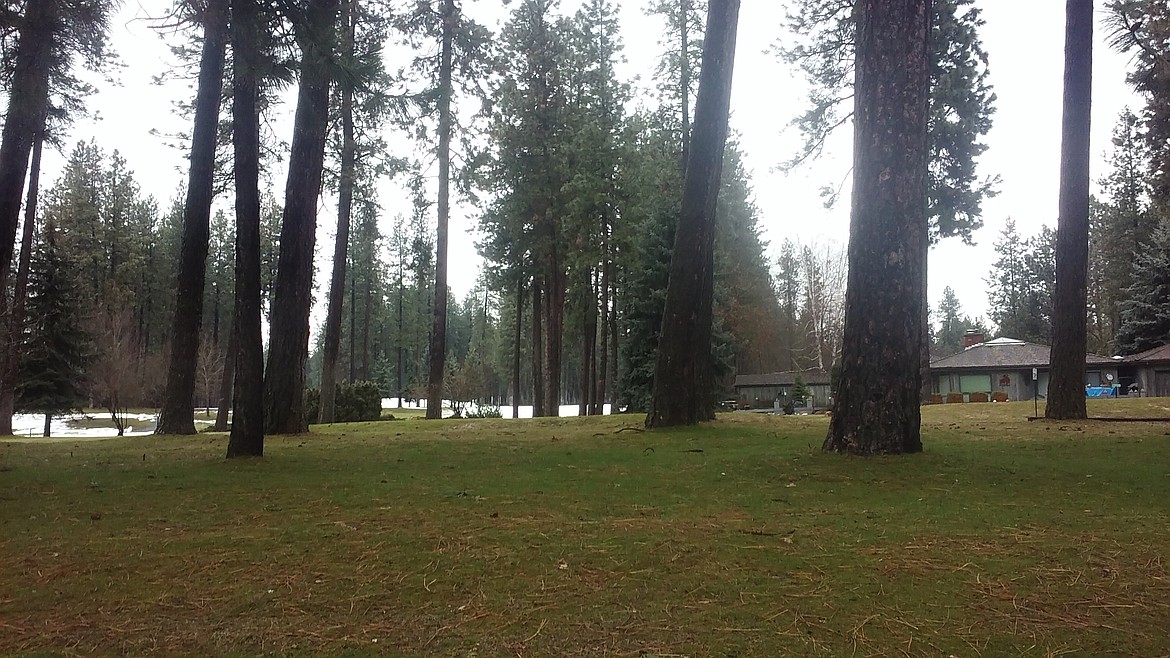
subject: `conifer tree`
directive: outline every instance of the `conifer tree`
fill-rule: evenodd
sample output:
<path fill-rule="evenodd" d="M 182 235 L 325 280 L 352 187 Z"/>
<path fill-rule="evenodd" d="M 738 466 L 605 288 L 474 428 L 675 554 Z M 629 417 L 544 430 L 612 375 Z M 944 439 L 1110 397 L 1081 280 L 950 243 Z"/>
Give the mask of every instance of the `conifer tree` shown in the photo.
<path fill-rule="evenodd" d="M 926 323 L 924 270 L 928 239 L 927 206 L 929 51 L 930 14 L 928 0 L 860 0 L 857 18 L 854 185 L 850 229 L 848 282 L 840 381 L 824 450 L 864 455 L 917 452 L 922 450 L 920 431 L 921 360 Z"/>
<path fill-rule="evenodd" d="M 1051 377 L 1045 415 L 1049 419 L 1078 419 L 1087 417 L 1084 391 L 1087 334 L 1086 325 L 1088 237 L 1089 221 L 1089 173 L 1090 151 L 1089 136 L 1091 119 L 1093 0 L 1067 0 L 1062 140 L 1060 166 L 1059 222 L 1055 252 L 1056 280 L 1053 298 L 1052 335 L 1050 363 Z"/>
<path fill-rule="evenodd" d="M 81 315 L 82 301 L 71 273 L 71 265 L 59 247 L 56 228 L 50 224 L 43 228 L 39 246 L 34 250 L 30 271 L 27 319 L 22 335 L 21 359 L 17 375 L 16 408 L 23 411 L 45 414 L 44 436 L 49 436 L 52 417 L 78 409 L 86 398 L 87 368 L 91 358 L 91 337 L 84 329 Z"/>

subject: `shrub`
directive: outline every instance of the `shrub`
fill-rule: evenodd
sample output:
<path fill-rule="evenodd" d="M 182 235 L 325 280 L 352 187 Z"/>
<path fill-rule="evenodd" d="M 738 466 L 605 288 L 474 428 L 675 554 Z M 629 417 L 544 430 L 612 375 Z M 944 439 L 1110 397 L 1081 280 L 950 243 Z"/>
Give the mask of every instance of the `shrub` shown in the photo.
<path fill-rule="evenodd" d="M 964 397 L 962 393 L 948 393 L 946 399 L 946 403 L 964 403 Z"/>
<path fill-rule="evenodd" d="M 335 404 L 335 422 L 350 422 L 380 420 L 381 415 L 381 407 L 382 393 L 376 382 L 358 381 L 356 382 L 343 382 L 336 385 Z M 306 414 L 310 423 L 318 422 L 320 404 L 320 395 L 318 389 L 307 389 L 305 403 Z"/>
<path fill-rule="evenodd" d="M 970 402 L 988 402 L 989 400 L 987 393 L 970 393 Z"/>

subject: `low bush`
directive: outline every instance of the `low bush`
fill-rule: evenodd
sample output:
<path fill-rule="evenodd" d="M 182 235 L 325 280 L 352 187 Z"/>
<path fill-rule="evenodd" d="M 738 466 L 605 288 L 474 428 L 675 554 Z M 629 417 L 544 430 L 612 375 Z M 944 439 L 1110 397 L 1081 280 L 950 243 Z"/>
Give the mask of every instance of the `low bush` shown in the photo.
<path fill-rule="evenodd" d="M 376 382 L 368 381 L 358 381 L 354 382 L 343 382 L 336 385 L 334 422 L 353 422 L 379 420 L 381 416 L 382 393 Z M 310 424 L 318 421 L 320 405 L 320 393 L 318 389 L 310 389 L 306 393 L 305 408 Z"/>

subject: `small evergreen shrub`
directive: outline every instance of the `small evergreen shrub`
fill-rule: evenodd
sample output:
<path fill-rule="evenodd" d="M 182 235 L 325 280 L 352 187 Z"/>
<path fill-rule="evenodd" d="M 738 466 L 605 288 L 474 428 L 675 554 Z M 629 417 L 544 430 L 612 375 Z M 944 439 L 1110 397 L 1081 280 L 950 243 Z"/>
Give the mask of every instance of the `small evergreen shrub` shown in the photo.
<path fill-rule="evenodd" d="M 358 381 L 356 382 L 344 382 L 336 384 L 335 405 L 335 422 L 353 422 L 379 420 L 381 416 L 382 393 L 377 384 L 371 381 Z M 320 393 L 318 389 L 307 389 L 305 403 L 306 414 L 310 423 L 316 423 L 319 416 L 320 404 Z"/>

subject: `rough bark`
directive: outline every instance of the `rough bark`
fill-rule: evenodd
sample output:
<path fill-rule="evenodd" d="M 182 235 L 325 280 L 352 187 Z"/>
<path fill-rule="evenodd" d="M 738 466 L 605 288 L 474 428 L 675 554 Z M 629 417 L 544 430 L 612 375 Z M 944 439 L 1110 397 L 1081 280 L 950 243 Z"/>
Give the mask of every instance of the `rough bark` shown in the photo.
<path fill-rule="evenodd" d="M 863 0 L 859 3 L 856 72 L 854 178 L 849 249 L 849 268 L 839 390 L 823 450 L 866 455 L 921 451 L 920 424 L 920 369 L 924 306 L 922 290 L 927 238 L 927 125 L 929 0 Z"/>
<path fill-rule="evenodd" d="M 694 125 L 684 180 L 682 201 L 673 250 L 650 408 L 645 425 L 651 428 L 693 424 L 714 418 L 712 349 L 713 292 L 715 215 L 728 128 L 728 119 L 740 0 L 711 0 L 709 8 Z"/>
<path fill-rule="evenodd" d="M 516 286 L 516 302 L 514 332 L 513 369 L 512 418 L 519 418 L 519 409 L 521 397 L 521 367 L 523 307 L 524 301 L 524 277 L 518 274 Z"/>
<path fill-rule="evenodd" d="M 335 414 L 337 361 L 339 357 L 349 239 L 351 222 L 356 156 L 356 144 L 354 136 L 353 103 L 354 92 L 352 79 L 347 75 L 339 83 L 342 87 L 341 93 L 342 137 L 341 168 L 338 195 L 338 216 L 323 346 L 319 412 L 317 421 L 321 423 L 334 423 Z M 352 61 L 354 52 L 354 21 L 356 0 L 345 4 L 345 46 L 348 58 Z M 351 323 L 351 346 L 354 329 Z M 351 369 L 353 357 L 351 348 Z"/>
<path fill-rule="evenodd" d="M 602 268 L 602 273 L 600 286 L 601 298 L 600 306 L 601 314 L 599 325 L 600 329 L 599 370 L 596 381 L 596 394 L 592 411 L 594 415 L 603 414 L 606 397 L 609 373 L 608 369 L 609 359 L 609 326 L 610 310 L 609 306 L 610 270 L 609 260 L 610 256 L 609 246 L 607 241 Z"/>
<path fill-rule="evenodd" d="M 35 141 L 42 139 L 49 103 L 49 81 L 60 10 L 60 0 L 40 0 L 27 3 L 16 50 L 3 129 L 0 133 L 0 290 L 6 290 L 30 154 Z M 0 317 L 7 311 L 5 296 L 0 295 Z"/>
<path fill-rule="evenodd" d="M 533 389 L 533 418 L 546 416 L 543 380 L 543 329 L 542 325 L 544 318 L 542 286 L 539 278 L 534 276 L 532 290 L 532 309 L 531 314 L 532 336 L 532 367 Z"/>
<path fill-rule="evenodd" d="M 581 327 L 582 333 L 581 350 L 580 395 L 578 406 L 578 415 L 585 416 L 592 414 L 592 403 L 595 392 L 593 387 L 596 368 L 595 361 L 596 347 L 596 296 L 593 291 L 592 284 L 592 272 L 587 268 L 583 275 L 584 287 L 582 299 L 582 322 Z"/>
<path fill-rule="evenodd" d="M 223 356 L 224 363 L 223 367 L 216 415 L 213 428 L 217 432 L 226 432 L 228 428 L 229 411 L 232 404 L 232 396 L 235 372 L 235 366 L 239 343 L 239 329 L 235 319 L 233 309 L 233 319 L 229 332 L 227 348 Z"/>
<path fill-rule="evenodd" d="M 305 25 L 298 27 L 302 56 L 297 105 L 294 121 L 277 271 L 271 313 L 269 351 L 265 376 L 265 428 L 268 433 L 287 434 L 308 431 L 304 410 L 305 368 L 308 356 L 309 319 L 312 303 L 313 260 L 317 217 L 317 202 L 320 194 L 328 117 L 332 30 L 339 0 L 311 0 L 306 11 Z"/>
<path fill-rule="evenodd" d="M 544 329 L 542 382 L 544 397 L 544 416 L 559 416 L 561 397 L 561 375 L 564 313 L 566 297 L 566 276 L 564 272 L 559 246 L 553 241 L 545 272 Z"/>
<path fill-rule="evenodd" d="M 180 259 L 176 285 L 177 295 L 166 384 L 155 434 L 194 434 L 195 364 L 198 356 L 202 317 L 211 206 L 214 195 L 214 165 L 227 36 L 228 0 L 209 0 L 204 15 L 204 37 L 196 99 L 188 182 L 180 247 Z"/>
<path fill-rule="evenodd" d="M 32 150 L 25 213 L 13 295 L 13 301 L 7 323 L 2 365 L 4 369 L 0 376 L 0 436 L 12 435 L 12 418 L 14 413 L 16 373 L 19 362 L 19 338 L 24 324 L 28 281 L 39 194 L 39 182 L 44 138 L 43 131 L 36 137 Z"/>
<path fill-rule="evenodd" d="M 429 357 L 427 419 L 441 419 L 446 350 L 447 308 L 447 256 L 449 209 L 450 145 L 452 126 L 451 108 L 453 40 L 456 17 L 453 0 L 443 0 L 443 28 L 439 77 L 439 142 L 437 152 L 439 167 L 439 183 L 437 211 L 436 257 L 435 266 L 436 280 L 434 292 L 433 319 Z"/>
<path fill-rule="evenodd" d="M 1092 64 L 1093 0 L 1067 0 L 1063 114 L 1058 226 L 1056 252 L 1056 278 L 1053 305 L 1053 332 L 1050 356 L 1051 375 L 1045 414 L 1050 419 L 1082 419 L 1087 417 L 1084 387 L 1087 346 L 1086 322 L 1089 203 L 1089 183 Z"/>
<path fill-rule="evenodd" d="M 261 281 L 259 162 L 258 54 L 256 50 L 259 21 L 256 0 L 232 0 L 233 100 L 232 111 L 236 224 L 234 330 L 236 337 L 231 429 L 227 457 L 262 456 L 264 445 L 264 361 L 262 338 Z M 233 350 L 229 340 L 229 352 Z"/>

